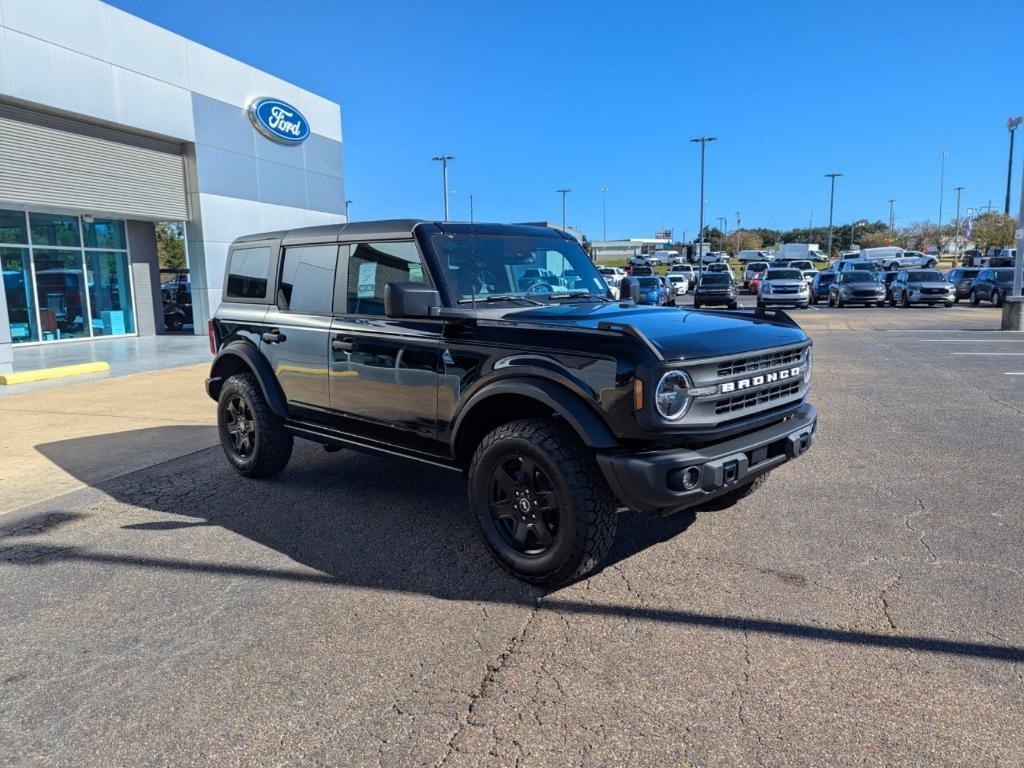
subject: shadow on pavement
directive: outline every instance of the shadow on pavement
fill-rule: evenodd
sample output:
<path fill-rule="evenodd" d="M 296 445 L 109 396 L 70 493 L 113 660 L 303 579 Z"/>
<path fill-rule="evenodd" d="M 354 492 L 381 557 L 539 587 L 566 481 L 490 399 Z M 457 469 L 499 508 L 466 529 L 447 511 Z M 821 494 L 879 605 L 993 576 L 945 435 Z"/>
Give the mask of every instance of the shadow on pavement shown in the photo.
<path fill-rule="evenodd" d="M 1024 661 L 1024 647 L 842 630 L 806 624 L 634 606 L 564 600 L 515 580 L 496 565 L 478 537 L 467 512 L 466 485 L 461 475 L 413 463 L 344 451 L 333 455 L 298 441 L 291 464 L 278 478 L 266 481 L 245 480 L 232 471 L 217 446 L 97 485 L 104 493 L 125 504 L 180 517 L 125 525 L 121 529 L 140 536 L 173 536 L 178 529 L 217 525 L 281 554 L 304 567 L 282 568 L 254 563 L 217 562 L 151 555 L 154 550 L 166 553 L 173 542 L 131 541 L 114 553 L 48 543 L 44 545 L 0 543 L 0 559 L 26 566 L 56 561 L 79 561 L 290 582 L 348 586 L 423 594 L 442 599 L 486 601 L 533 606 L 567 612 L 747 632 L 755 632 L 820 641 L 1008 661 Z M 606 567 L 684 532 L 694 519 L 692 512 L 661 519 L 627 512 L 620 517 L 618 536 Z M 37 448 L 53 460 L 93 450 L 99 436 L 41 445 Z M 53 528 L 78 515 L 50 512 L 28 536 Z M 164 426 L 149 430 L 158 441 L 180 427 Z M 29 517 L 5 536 L 15 536 L 32 523 Z M 62 467 L 74 474 L 74 465 Z"/>

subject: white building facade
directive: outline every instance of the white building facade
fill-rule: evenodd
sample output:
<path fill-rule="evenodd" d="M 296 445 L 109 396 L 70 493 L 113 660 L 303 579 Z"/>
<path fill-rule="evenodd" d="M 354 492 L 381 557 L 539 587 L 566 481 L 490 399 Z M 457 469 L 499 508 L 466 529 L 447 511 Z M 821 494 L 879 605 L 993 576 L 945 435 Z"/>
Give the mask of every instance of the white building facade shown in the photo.
<path fill-rule="evenodd" d="M 247 233 L 346 221 L 340 105 L 96 0 L 0 0 L 0 256 L 5 290 L 0 295 L 0 371 L 10 368 L 13 347 L 164 332 L 164 313 L 154 227 L 157 222 L 183 222 L 191 287 L 191 312 L 195 333 L 205 333 L 206 321 L 219 303 L 228 243 Z"/>

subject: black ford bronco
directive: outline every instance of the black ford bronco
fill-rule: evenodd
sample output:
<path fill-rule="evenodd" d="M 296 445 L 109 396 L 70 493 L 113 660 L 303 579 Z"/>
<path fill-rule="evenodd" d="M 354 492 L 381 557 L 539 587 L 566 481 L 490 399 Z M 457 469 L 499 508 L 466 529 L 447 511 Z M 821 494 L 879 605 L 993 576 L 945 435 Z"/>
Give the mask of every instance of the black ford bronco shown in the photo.
<path fill-rule="evenodd" d="M 241 237 L 230 246 L 222 301 L 209 328 L 216 356 L 205 387 L 218 406 L 219 431 L 227 459 L 245 477 L 266 477 L 284 469 L 297 436 L 334 450 L 344 447 L 416 460 L 467 475 L 470 508 L 484 540 L 500 563 L 523 580 L 552 585 L 578 578 L 598 565 L 613 543 L 617 512 L 622 508 L 666 514 L 700 506 L 724 507 L 754 490 L 768 471 L 808 450 L 815 438 L 816 410 L 805 401 L 811 378 L 811 341 L 785 314 L 771 311 L 708 312 L 637 305 L 629 296 L 614 301 L 603 278 L 574 237 L 541 227 L 396 220 L 299 229 Z"/>

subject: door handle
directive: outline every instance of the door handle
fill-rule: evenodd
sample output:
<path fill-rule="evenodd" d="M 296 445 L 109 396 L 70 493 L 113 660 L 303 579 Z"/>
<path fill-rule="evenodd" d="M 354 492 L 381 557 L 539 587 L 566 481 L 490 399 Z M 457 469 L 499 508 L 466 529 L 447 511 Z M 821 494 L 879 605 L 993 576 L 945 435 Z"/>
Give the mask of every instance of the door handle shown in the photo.
<path fill-rule="evenodd" d="M 261 337 L 262 341 L 269 344 L 282 342 L 286 341 L 286 336 L 280 333 L 280 331 L 276 329 L 272 331 L 262 333 Z"/>
<path fill-rule="evenodd" d="M 355 346 L 355 340 L 351 337 L 345 337 L 341 339 L 334 339 L 331 344 L 332 350 L 339 351 L 343 351 L 352 352 Z"/>

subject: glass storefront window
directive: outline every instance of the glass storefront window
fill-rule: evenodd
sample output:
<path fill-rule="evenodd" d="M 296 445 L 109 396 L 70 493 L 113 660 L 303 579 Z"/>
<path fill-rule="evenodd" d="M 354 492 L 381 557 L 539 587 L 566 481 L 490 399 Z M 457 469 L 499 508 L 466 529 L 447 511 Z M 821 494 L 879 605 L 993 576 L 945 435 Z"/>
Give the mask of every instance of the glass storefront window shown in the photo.
<path fill-rule="evenodd" d="M 80 247 L 81 243 L 77 216 L 37 213 L 29 213 L 32 245 L 37 246 Z"/>
<path fill-rule="evenodd" d="M 9 322 L 10 334 L 13 343 L 39 341 L 39 330 L 37 324 L 28 250 L 23 248 L 0 248 L 0 261 Z"/>
<path fill-rule="evenodd" d="M 91 222 L 83 222 L 83 228 L 86 248 L 116 249 L 121 250 L 126 249 L 125 240 L 124 225 L 122 221 L 114 220 L 97 219 Z"/>
<path fill-rule="evenodd" d="M 18 211 L 0 210 L 0 243 L 9 244 L 19 244 L 23 245 L 28 243 L 26 223 L 26 217 L 24 211 Z"/>
<path fill-rule="evenodd" d="M 85 251 L 87 278 L 92 318 L 91 323 L 93 336 L 131 334 L 135 332 L 132 308 L 132 299 L 129 287 L 128 264 L 127 254 L 123 252 L 105 251 Z"/>
<path fill-rule="evenodd" d="M 90 336 L 89 324 L 86 319 L 85 276 L 83 269 L 81 251 L 34 249 L 32 254 L 35 268 L 36 292 L 39 305 L 40 329 L 43 341 L 86 337 Z"/>

